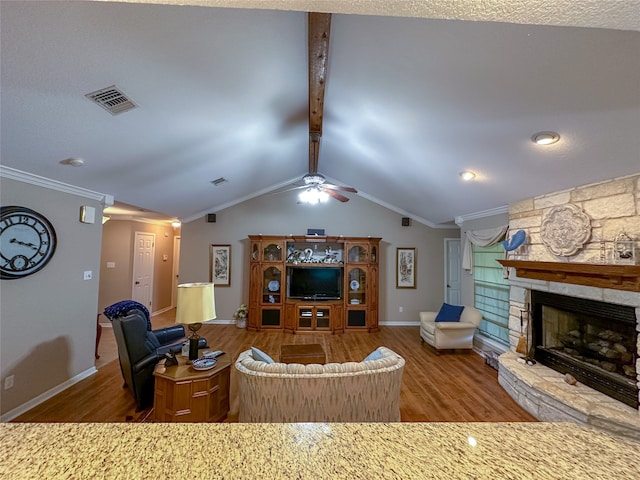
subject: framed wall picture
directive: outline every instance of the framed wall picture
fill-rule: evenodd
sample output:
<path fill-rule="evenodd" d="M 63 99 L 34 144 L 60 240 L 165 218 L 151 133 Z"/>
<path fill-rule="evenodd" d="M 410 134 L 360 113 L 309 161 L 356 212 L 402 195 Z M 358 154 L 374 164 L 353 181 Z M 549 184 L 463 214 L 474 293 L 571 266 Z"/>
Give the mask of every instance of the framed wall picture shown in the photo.
<path fill-rule="evenodd" d="M 416 248 L 396 248 L 396 288 L 416 288 Z"/>
<path fill-rule="evenodd" d="M 214 285 L 223 286 L 230 286 L 231 282 L 231 245 L 210 245 L 210 280 Z"/>

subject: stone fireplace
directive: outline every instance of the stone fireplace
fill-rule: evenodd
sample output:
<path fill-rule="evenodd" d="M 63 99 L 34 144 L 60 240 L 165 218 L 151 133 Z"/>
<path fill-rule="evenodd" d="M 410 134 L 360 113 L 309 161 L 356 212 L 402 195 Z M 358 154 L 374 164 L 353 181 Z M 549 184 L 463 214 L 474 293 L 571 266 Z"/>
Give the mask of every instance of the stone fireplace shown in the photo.
<path fill-rule="evenodd" d="M 640 411 L 638 407 L 638 380 L 637 371 L 640 366 L 640 341 L 637 336 L 640 331 L 640 292 L 634 292 L 518 277 L 516 268 L 510 268 L 511 303 L 510 328 L 511 350 L 500 357 L 499 382 L 520 405 L 541 421 L 570 421 L 618 435 L 640 441 Z M 604 367 L 588 366 L 582 370 L 565 370 L 567 364 L 576 366 L 575 358 L 570 358 L 562 352 L 549 362 L 540 356 L 547 356 L 558 346 L 551 333 L 548 346 L 545 339 L 536 338 L 536 328 L 533 321 L 537 311 L 556 307 L 543 307 L 543 303 L 556 296 L 564 298 L 569 304 L 587 306 L 604 304 L 615 308 L 622 307 L 625 326 L 624 331 L 634 338 L 626 338 L 620 342 L 603 341 L 600 350 L 608 345 L 614 350 L 623 348 L 613 346 L 618 342 L 634 356 L 636 376 L 618 374 L 608 376 Z M 529 356 L 539 358 L 534 365 L 527 365 L 515 349 L 520 332 L 519 312 L 529 310 L 533 300 L 536 304 L 531 310 L 531 317 L 525 316 L 525 330 L 528 334 Z M 593 314 L 593 310 L 589 310 L 587 322 L 597 325 L 588 327 L 589 335 L 595 335 L 608 330 Z M 617 380 L 603 388 L 587 385 L 588 377 L 595 372 L 606 380 Z M 577 385 L 571 385 L 565 381 L 565 372 L 570 372 L 578 381 Z M 566 335 L 575 336 L 580 329 L 568 327 Z M 594 343 L 604 339 L 583 336 L 581 341 L 590 340 Z M 608 354 L 606 350 L 594 359 L 599 361 Z M 567 316 L 564 312 L 565 304 L 561 304 L 561 316 Z M 615 390 L 615 396 L 600 390 Z M 555 362 L 560 368 L 544 365 Z M 620 398 L 621 384 L 625 394 Z M 633 325 L 630 330 L 628 323 L 631 319 Z M 563 319 L 570 323 L 574 321 Z M 640 267 L 633 268 L 640 271 Z"/>
<path fill-rule="evenodd" d="M 541 421 L 568 421 L 640 441 L 640 416 L 638 387 L 640 383 L 640 269 L 638 258 L 624 265 L 616 260 L 616 239 L 623 231 L 637 243 L 640 238 L 640 174 L 521 201 L 509 206 L 509 229 L 513 233 L 522 228 L 527 234 L 527 243 L 510 253 L 502 262 L 510 282 L 510 316 L 509 323 L 510 351 L 502 355 L 499 362 L 499 382 L 518 403 Z M 553 213 L 566 207 L 570 227 L 551 238 L 545 229 Z M 520 312 L 524 312 L 524 327 L 528 335 L 528 358 L 535 359 L 529 363 L 515 351 L 521 331 Z M 565 373 L 570 373 L 578 381 L 574 386 L 565 380 Z M 589 234 L 582 235 L 584 222 L 589 223 Z"/>

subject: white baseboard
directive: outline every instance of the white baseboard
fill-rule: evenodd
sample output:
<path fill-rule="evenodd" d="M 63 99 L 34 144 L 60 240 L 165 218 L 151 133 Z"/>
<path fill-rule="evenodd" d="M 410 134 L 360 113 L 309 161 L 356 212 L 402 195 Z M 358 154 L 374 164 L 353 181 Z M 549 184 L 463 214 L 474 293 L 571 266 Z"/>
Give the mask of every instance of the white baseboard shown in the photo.
<path fill-rule="evenodd" d="M 381 321 L 383 322 L 379 322 L 379 326 L 392 326 L 390 327 L 399 326 L 420 326 L 420 321 L 404 321 L 400 322 L 394 321 Z"/>
<path fill-rule="evenodd" d="M 23 404 L 11 410 L 0 417 L 0 422 L 8 422 L 49 399 L 84 379 L 96 373 L 97 369 L 94 366 L 86 370 L 55 387 L 43 393 Z"/>
<path fill-rule="evenodd" d="M 171 306 L 167 306 L 169 307 L 166 307 L 157 311 L 152 312 L 150 315 L 152 317 L 162 314 L 171 310 L 176 307 Z"/>

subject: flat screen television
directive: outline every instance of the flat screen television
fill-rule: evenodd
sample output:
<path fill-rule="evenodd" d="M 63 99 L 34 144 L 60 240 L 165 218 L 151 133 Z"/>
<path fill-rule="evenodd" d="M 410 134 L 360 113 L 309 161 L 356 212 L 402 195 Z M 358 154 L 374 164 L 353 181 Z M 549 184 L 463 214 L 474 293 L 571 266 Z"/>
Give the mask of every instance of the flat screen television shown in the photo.
<path fill-rule="evenodd" d="M 289 267 L 287 277 L 287 295 L 289 298 L 313 300 L 333 300 L 342 298 L 342 268 L 338 267 Z"/>

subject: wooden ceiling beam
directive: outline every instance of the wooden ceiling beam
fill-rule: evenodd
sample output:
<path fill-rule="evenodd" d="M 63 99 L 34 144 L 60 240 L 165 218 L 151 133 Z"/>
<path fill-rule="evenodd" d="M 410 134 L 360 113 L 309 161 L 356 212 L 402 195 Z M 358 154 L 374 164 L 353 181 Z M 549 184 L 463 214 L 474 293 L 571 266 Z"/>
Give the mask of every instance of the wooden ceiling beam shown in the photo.
<path fill-rule="evenodd" d="M 319 145 L 319 140 L 322 134 L 324 100 L 325 86 L 326 82 L 331 19 L 331 14 L 310 12 L 308 16 L 308 40 L 309 84 L 309 170 L 312 174 L 317 172 Z"/>

